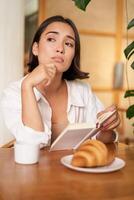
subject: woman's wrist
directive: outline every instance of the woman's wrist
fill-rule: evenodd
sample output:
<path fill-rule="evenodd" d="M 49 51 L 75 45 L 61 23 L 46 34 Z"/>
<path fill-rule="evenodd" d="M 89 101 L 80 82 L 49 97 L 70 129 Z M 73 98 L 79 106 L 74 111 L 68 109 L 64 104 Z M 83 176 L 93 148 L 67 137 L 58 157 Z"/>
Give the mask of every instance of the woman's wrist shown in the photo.
<path fill-rule="evenodd" d="M 102 131 L 98 133 L 100 134 L 97 134 L 96 139 L 102 141 L 103 143 L 107 143 L 116 142 L 118 141 L 118 133 L 112 130 L 108 130 L 110 131 Z"/>
<path fill-rule="evenodd" d="M 22 86 L 22 90 L 32 89 L 34 86 L 31 80 L 27 78 L 25 78 L 22 83 L 21 88 Z"/>

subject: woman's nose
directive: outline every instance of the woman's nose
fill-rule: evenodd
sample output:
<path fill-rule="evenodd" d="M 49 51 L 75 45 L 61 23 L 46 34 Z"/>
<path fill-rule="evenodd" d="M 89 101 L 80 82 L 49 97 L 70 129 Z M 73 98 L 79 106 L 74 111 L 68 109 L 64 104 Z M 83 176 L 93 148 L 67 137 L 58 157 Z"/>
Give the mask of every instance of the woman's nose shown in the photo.
<path fill-rule="evenodd" d="M 65 45 L 61 44 L 57 46 L 56 51 L 57 52 L 62 53 L 60 54 L 64 54 L 65 49 L 64 51 L 64 46 Z"/>

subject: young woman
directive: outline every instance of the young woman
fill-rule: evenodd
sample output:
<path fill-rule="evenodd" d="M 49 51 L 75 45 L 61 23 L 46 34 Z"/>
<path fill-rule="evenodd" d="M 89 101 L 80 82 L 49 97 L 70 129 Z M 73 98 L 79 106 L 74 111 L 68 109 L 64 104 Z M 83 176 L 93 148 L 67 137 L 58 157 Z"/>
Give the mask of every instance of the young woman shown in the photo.
<path fill-rule="evenodd" d="M 53 16 L 44 21 L 40 26 L 35 35 L 31 46 L 29 64 L 29 74 L 19 81 L 13 83 L 5 90 L 1 101 L 1 105 L 5 121 L 8 128 L 18 141 L 41 143 L 44 145 L 49 145 L 60 133 L 68 123 L 77 123 L 88 122 L 95 124 L 98 116 L 107 111 L 116 109 L 116 107 L 112 106 L 104 110 L 103 106 L 96 96 L 93 94 L 89 85 L 77 79 L 83 79 L 88 78 L 88 73 L 82 72 L 80 69 L 80 41 L 78 32 L 73 22 L 69 19 L 64 18 L 61 16 Z M 119 125 L 119 121 L 118 112 L 116 111 L 114 115 L 108 120 L 104 124 L 101 132 L 97 135 L 97 139 L 105 143 L 115 141 L 116 135 L 113 129 Z"/>

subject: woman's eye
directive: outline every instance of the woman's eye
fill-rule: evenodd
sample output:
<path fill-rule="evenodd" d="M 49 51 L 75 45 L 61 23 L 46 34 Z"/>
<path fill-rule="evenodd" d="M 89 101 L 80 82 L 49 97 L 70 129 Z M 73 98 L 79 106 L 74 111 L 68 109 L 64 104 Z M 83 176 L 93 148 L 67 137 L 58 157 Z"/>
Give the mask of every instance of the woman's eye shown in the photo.
<path fill-rule="evenodd" d="M 54 42 L 55 40 L 56 39 L 49 37 L 51 38 L 47 38 L 47 41 Z"/>
<path fill-rule="evenodd" d="M 74 47 L 74 44 L 70 43 L 71 42 L 66 42 L 65 44 L 70 47 Z"/>

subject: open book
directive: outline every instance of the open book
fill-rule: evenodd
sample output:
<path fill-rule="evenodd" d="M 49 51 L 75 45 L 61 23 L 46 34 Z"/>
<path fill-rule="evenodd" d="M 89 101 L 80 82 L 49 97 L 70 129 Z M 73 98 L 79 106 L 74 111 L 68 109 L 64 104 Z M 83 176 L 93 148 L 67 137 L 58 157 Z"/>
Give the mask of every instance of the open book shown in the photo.
<path fill-rule="evenodd" d="M 99 131 L 104 122 L 106 122 L 116 111 L 115 109 L 114 111 L 110 111 L 105 113 L 98 118 L 96 124 L 96 126 L 92 125 L 89 121 L 89 123 L 81 123 L 69 124 L 56 139 L 52 144 L 50 148 L 50 151 L 61 150 L 67 150 L 76 149 L 81 143 L 97 134 Z"/>

